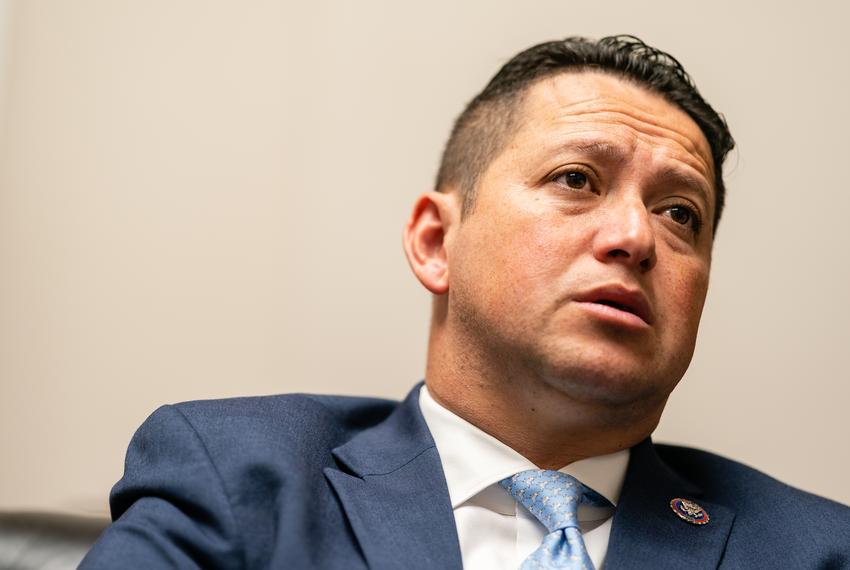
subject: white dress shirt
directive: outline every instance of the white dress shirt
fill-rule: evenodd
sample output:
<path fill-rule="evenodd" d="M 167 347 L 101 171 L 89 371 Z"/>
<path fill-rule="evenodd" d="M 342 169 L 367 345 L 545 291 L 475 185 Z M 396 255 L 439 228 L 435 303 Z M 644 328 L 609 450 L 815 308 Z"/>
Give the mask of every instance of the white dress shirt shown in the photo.
<path fill-rule="evenodd" d="M 424 384 L 419 395 L 420 409 L 435 442 L 445 475 L 458 533 L 464 570 L 516 570 L 525 558 L 540 546 L 548 530 L 497 483 L 501 480 L 520 471 L 539 468 L 517 452 L 440 405 L 430 395 Z M 613 505 L 617 506 L 630 452 L 624 450 L 616 453 L 577 461 L 561 469 L 608 499 Z M 579 522 L 589 556 L 597 569 L 602 569 L 611 529 L 613 509 L 581 505 L 578 511 Z"/>

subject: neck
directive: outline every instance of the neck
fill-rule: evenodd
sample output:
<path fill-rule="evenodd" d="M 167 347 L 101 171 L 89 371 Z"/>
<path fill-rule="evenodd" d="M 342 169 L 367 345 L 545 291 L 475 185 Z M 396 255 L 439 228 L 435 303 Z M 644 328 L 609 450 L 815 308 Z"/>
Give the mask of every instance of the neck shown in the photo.
<path fill-rule="evenodd" d="M 453 344 L 446 333 L 431 331 L 426 372 L 426 383 L 433 398 L 444 407 L 507 445 L 541 468 L 558 469 L 581 459 L 613 453 L 633 446 L 649 436 L 659 421 L 664 402 L 649 407 L 582 400 L 570 396 L 522 366 L 469 350 L 469 343 Z M 464 346 L 464 351 L 453 351 L 452 346 Z"/>

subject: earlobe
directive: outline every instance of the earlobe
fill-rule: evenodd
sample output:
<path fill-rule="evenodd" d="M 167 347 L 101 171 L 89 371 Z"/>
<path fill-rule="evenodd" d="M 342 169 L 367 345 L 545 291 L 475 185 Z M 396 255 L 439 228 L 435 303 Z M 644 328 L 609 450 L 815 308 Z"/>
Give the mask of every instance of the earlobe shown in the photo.
<path fill-rule="evenodd" d="M 408 262 L 418 280 L 433 294 L 440 295 L 448 293 L 449 277 L 449 260 L 447 242 L 450 230 L 459 219 L 458 201 L 454 192 L 447 193 L 429 192 L 420 196 L 404 229 L 403 244 Z"/>

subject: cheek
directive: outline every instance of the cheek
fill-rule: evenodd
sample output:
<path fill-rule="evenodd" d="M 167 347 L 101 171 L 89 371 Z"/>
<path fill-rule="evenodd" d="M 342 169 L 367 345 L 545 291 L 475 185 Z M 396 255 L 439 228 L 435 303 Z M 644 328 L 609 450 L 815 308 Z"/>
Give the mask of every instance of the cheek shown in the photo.
<path fill-rule="evenodd" d="M 498 219 L 492 227 L 478 227 L 465 235 L 462 243 L 458 243 L 462 256 L 458 258 L 460 277 L 466 286 L 474 287 L 481 294 L 491 310 L 516 311 L 518 307 L 530 308 L 540 301 L 543 291 L 557 282 L 557 275 L 563 270 L 562 243 L 560 236 L 536 219 Z"/>
<path fill-rule="evenodd" d="M 537 296 L 557 283 L 559 274 L 563 272 L 565 254 L 562 236 L 549 225 L 536 220 L 529 220 L 528 223 L 514 223 L 501 234 L 498 240 L 492 241 L 490 245 L 495 248 L 493 259 L 493 269 L 501 272 L 502 281 L 507 291 L 511 291 L 512 296 L 521 297 L 523 303 L 533 303 L 538 300 Z"/>
<path fill-rule="evenodd" d="M 660 292 L 660 299 L 667 298 L 673 301 L 666 307 L 669 312 L 668 317 L 671 321 L 671 328 L 680 333 L 687 332 L 689 337 L 695 337 L 698 327 L 707 292 L 709 270 L 708 265 L 700 260 L 689 259 L 677 266 L 679 270 L 669 272 L 661 278 L 661 282 L 665 284 L 664 290 Z"/>

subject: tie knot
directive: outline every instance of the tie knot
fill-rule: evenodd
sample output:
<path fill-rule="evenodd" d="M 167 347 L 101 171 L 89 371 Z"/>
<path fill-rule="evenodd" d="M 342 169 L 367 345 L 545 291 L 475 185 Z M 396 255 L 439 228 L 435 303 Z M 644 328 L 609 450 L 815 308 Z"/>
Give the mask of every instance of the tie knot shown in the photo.
<path fill-rule="evenodd" d="M 577 509 L 582 502 L 605 506 L 611 505 L 606 499 L 568 474 L 551 470 L 526 470 L 500 481 L 500 485 L 504 488 L 545 526 L 549 532 L 570 527 L 578 527 Z"/>

